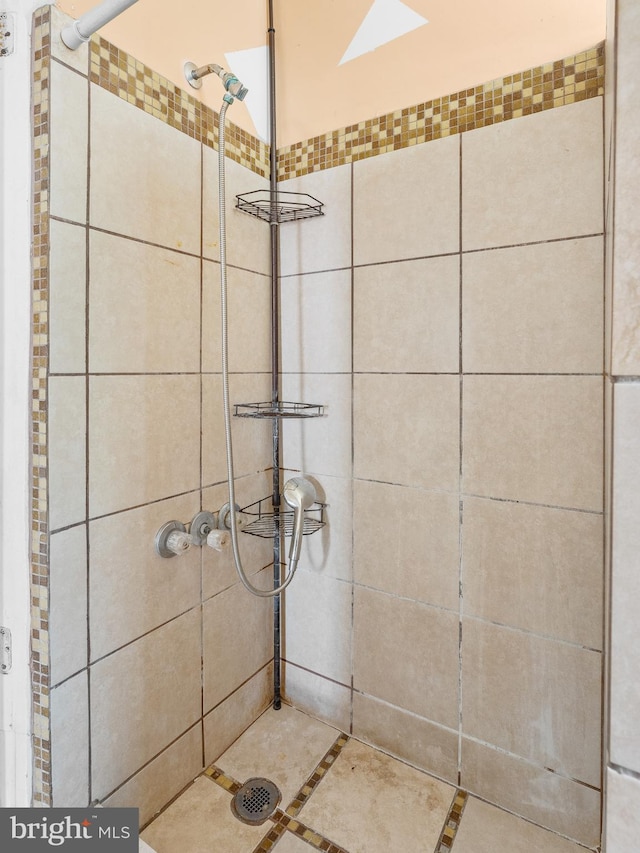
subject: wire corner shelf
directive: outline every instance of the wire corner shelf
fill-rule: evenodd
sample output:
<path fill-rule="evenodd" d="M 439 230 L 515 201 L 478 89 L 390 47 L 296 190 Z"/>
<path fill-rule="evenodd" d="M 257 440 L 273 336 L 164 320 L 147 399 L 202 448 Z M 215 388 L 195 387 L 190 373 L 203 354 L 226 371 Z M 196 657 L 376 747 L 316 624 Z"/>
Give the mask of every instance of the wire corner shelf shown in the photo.
<path fill-rule="evenodd" d="M 260 537 L 272 539 L 280 532 L 287 536 L 291 536 L 293 532 L 294 518 L 294 510 L 283 510 L 275 511 L 272 501 L 273 496 L 269 495 L 241 509 L 241 513 L 252 519 L 240 529 L 244 533 Z M 325 526 L 325 511 L 327 504 L 316 500 L 313 505 L 304 511 L 303 535 L 311 535 Z"/>
<path fill-rule="evenodd" d="M 323 405 L 281 401 L 276 402 L 271 401 L 267 402 L 234 404 L 234 416 L 249 418 L 302 418 L 321 417 L 325 414 Z"/>
<path fill-rule="evenodd" d="M 270 223 L 275 222 L 279 223 L 300 220 L 323 215 L 323 203 L 309 194 L 286 191 L 276 191 L 274 200 L 272 200 L 270 190 L 264 189 L 238 194 L 236 207 L 240 210 Z"/>

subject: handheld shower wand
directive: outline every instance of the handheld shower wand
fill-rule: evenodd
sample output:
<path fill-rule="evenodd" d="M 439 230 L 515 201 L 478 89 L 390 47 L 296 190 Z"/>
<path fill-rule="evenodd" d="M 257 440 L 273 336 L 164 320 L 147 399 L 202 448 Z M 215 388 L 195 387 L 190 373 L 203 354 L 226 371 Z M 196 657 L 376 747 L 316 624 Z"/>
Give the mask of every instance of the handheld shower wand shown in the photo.
<path fill-rule="evenodd" d="M 284 486 L 283 493 L 284 500 L 294 511 L 294 528 L 289 553 L 289 565 L 297 564 L 299 558 L 302 540 L 304 523 L 304 511 L 312 506 L 316 499 L 316 491 L 312 484 L 304 478 L 296 477 L 287 481 Z"/>

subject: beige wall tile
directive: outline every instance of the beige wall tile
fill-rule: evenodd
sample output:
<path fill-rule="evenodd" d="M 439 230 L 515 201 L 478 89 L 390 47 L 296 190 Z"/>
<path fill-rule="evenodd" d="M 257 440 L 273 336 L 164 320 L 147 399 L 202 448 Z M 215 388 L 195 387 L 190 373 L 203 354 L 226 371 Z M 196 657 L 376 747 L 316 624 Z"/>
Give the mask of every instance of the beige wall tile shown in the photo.
<path fill-rule="evenodd" d="M 269 779 L 275 783 L 282 793 L 281 808 L 285 808 L 304 785 L 339 735 L 337 730 L 287 705 L 283 705 L 279 711 L 269 709 L 257 719 L 238 741 L 232 744 L 218 760 L 218 766 L 235 779 L 242 781 L 256 776 Z"/>
<path fill-rule="evenodd" d="M 354 655 L 353 666 L 354 688 L 445 726 L 456 728 L 458 724 L 458 639 L 459 623 L 457 615 L 425 605 L 356 586 L 354 592 Z"/>
<path fill-rule="evenodd" d="M 351 666 L 352 584 L 304 571 L 299 571 L 285 593 L 284 610 L 285 616 L 283 640 L 283 655 L 287 661 L 346 685 L 350 684 Z"/>
<path fill-rule="evenodd" d="M 459 380 L 457 376 L 409 375 L 356 375 L 354 379 L 354 473 L 356 477 L 431 489 L 457 491 L 459 479 Z"/>
<path fill-rule="evenodd" d="M 500 838 L 500 844 L 513 853 L 530 853 L 530 851 L 545 851 L 545 853 L 583 853 L 584 849 L 576 844 L 493 806 L 471 797 L 465 807 L 462 821 L 455 839 L 456 853 L 493 853 L 496 845 L 496 838 Z"/>
<path fill-rule="evenodd" d="M 640 375 L 640 336 L 638 332 L 638 280 L 640 272 L 640 258 L 637 246 L 637 235 L 640 222 L 633 185 L 640 167 L 640 146 L 634 117 L 640 106 L 640 89 L 637 76 L 637 52 L 635 48 L 640 34 L 640 11 L 631 0 L 620 0 L 615 5 L 617 19 L 615 59 L 610 62 L 615 71 L 611 76 L 615 81 L 615 224 L 611 239 L 614 269 L 613 298 L 612 372 L 616 375 Z"/>
<path fill-rule="evenodd" d="M 49 368 L 52 373 L 84 373 L 86 369 L 86 228 L 50 219 L 50 273 L 49 284 L 50 292 L 49 311 L 50 359 Z"/>
<path fill-rule="evenodd" d="M 229 377 L 229 388 L 231 408 L 231 429 L 234 458 L 234 470 L 236 478 L 268 469 L 272 463 L 272 443 L 271 420 L 233 417 L 234 405 L 241 403 L 255 403 L 271 399 L 271 374 L 236 374 Z M 205 485 L 226 482 L 227 472 L 223 410 L 222 377 L 204 375 L 202 379 L 202 478 Z"/>
<path fill-rule="evenodd" d="M 295 707 L 329 724 L 346 733 L 350 732 L 351 722 L 351 688 L 337 683 L 288 662 L 284 662 L 283 671 L 283 698 Z"/>
<path fill-rule="evenodd" d="M 91 191 L 90 222 L 95 227 L 141 239 L 170 248 L 179 249 L 196 254 L 200 254 L 200 176 L 201 172 L 200 143 L 96 85 L 91 85 Z"/>
<path fill-rule="evenodd" d="M 87 666 L 87 549 L 85 524 L 52 535 L 50 541 L 50 582 L 49 605 L 50 657 L 50 676 L 52 686 Z"/>
<path fill-rule="evenodd" d="M 282 365 L 286 372 L 351 372 L 351 270 L 336 270 L 330 272 L 284 278 L 281 282 L 281 309 Z"/>
<path fill-rule="evenodd" d="M 198 466 L 200 437 L 199 420 L 200 393 L 198 376 L 93 376 L 90 381 L 89 428 L 89 495 L 90 513 L 93 517 L 191 490 L 199 486 Z"/>
<path fill-rule="evenodd" d="M 144 826 L 150 819 L 199 774 L 202 768 L 202 741 L 201 726 L 197 724 L 190 729 L 104 801 L 103 805 L 108 808 L 119 807 L 137 807 L 140 813 L 140 826 Z"/>
<path fill-rule="evenodd" d="M 351 165 L 344 165 L 281 182 L 277 185 L 280 191 L 310 194 L 324 205 L 324 216 L 286 225 L 280 232 L 281 248 L 281 275 L 295 275 L 322 270 L 342 269 L 351 265 Z"/>
<path fill-rule="evenodd" d="M 303 571 L 309 571 L 317 575 L 351 581 L 353 576 L 352 538 L 353 534 L 352 511 L 352 497 L 353 485 L 351 480 L 345 478 L 331 477 L 323 475 L 320 479 L 303 474 L 315 487 L 317 500 L 327 505 L 324 512 L 325 526 L 311 535 L 304 537 L 299 568 Z M 300 472 L 288 471 L 283 473 L 283 485 L 291 476 L 299 476 Z M 315 519 L 320 517 L 314 513 Z"/>
<path fill-rule="evenodd" d="M 322 476 L 351 477 L 351 375 L 331 374 L 285 374 L 282 378 L 282 400 L 325 406 L 325 416 L 318 418 L 285 420 L 282 425 L 284 466 L 290 469 L 300 470 Z"/>
<path fill-rule="evenodd" d="M 459 588 L 459 503 L 457 495 L 424 491 L 410 488 L 356 480 L 354 486 L 354 576 L 357 583 L 384 591 L 457 611 Z"/>
<path fill-rule="evenodd" d="M 354 263 L 361 264 L 455 252 L 459 249 L 459 137 L 453 136 L 356 162 L 353 167 L 354 177 Z"/>
<path fill-rule="evenodd" d="M 230 371 L 271 371 L 271 288 L 270 279 L 263 275 L 229 267 L 227 276 L 228 286 L 227 295 L 228 357 Z M 203 300 L 202 345 L 203 371 L 221 373 L 221 315 L 220 266 L 216 263 L 203 261 Z"/>
<path fill-rule="evenodd" d="M 458 732 L 435 725 L 429 721 L 391 705 L 356 692 L 353 698 L 353 733 L 356 738 L 368 742 L 410 764 L 433 774 L 453 784 L 457 784 L 458 765 Z"/>
<path fill-rule="evenodd" d="M 59 9 L 52 5 L 50 13 L 51 15 L 51 55 L 62 62 L 87 76 L 88 72 L 89 54 L 89 48 L 88 44 L 82 44 L 75 50 L 69 49 L 62 41 L 60 37 L 60 33 L 63 28 L 74 21 L 73 17 L 64 13 Z"/>
<path fill-rule="evenodd" d="M 638 729 L 638 716 L 640 709 L 640 687 L 637 676 L 640 657 L 637 604 L 640 593 L 640 497 L 638 489 L 640 474 L 640 457 L 638 439 L 638 426 L 640 415 L 640 383 L 617 383 L 614 388 L 613 453 L 611 639 L 611 761 L 640 773 L 640 733 Z"/>
<path fill-rule="evenodd" d="M 250 272 L 229 268 L 228 273 L 228 325 L 229 367 L 231 371 L 255 372 L 271 370 L 271 283 L 268 277 Z"/>
<path fill-rule="evenodd" d="M 202 322 L 201 335 L 202 371 L 207 372 L 220 373 L 222 369 L 221 360 L 221 319 L 220 264 L 203 260 L 202 269 Z M 236 271 L 228 269 L 228 273 Z"/>
<path fill-rule="evenodd" d="M 56 62 L 51 62 L 50 123 L 50 211 L 52 215 L 82 223 L 87 220 L 87 171 L 86 167 L 88 154 L 88 84 L 87 79 Z"/>
<path fill-rule="evenodd" d="M 498 501 L 466 498 L 464 502 L 463 541 L 463 589 L 465 614 L 598 649 L 603 647 L 603 518 L 599 515 Z"/>
<path fill-rule="evenodd" d="M 607 772 L 606 788 L 607 792 L 606 807 L 606 850 L 610 853 L 614 853 L 633 850 L 637 843 L 640 836 L 640 781 L 633 777 L 618 773 L 609 768 Z"/>
<path fill-rule="evenodd" d="M 564 372 L 601 373 L 603 368 L 603 238 L 595 237 L 467 254 L 463 256 L 463 365 L 466 372 L 528 373 Z"/>
<path fill-rule="evenodd" d="M 562 107 L 475 130 L 462 135 L 462 246 L 465 250 L 600 233 L 603 229 L 602 212 L 602 98 L 594 98 Z"/>
<path fill-rule="evenodd" d="M 86 519 L 86 398 L 84 377 L 49 377 L 49 400 L 49 522 L 51 531 Z"/>
<path fill-rule="evenodd" d="M 89 526 L 89 541 L 91 557 L 90 590 L 91 657 L 94 661 L 200 603 L 200 572 L 201 550 L 195 546 L 183 557 L 161 558 L 155 551 L 155 535 L 162 525 L 173 519 L 187 524 L 199 509 L 198 492 L 167 501 L 154 502 L 150 505 L 92 521 Z"/>
<path fill-rule="evenodd" d="M 54 807 L 81 807 L 89 805 L 89 709 L 87 672 L 85 670 L 52 690 L 50 695 L 51 709 L 51 759 L 52 803 Z"/>
<path fill-rule="evenodd" d="M 198 607 L 91 666 L 91 725 L 92 793 L 99 800 L 103 799 L 197 721 L 201 708 L 201 616 Z"/>
<path fill-rule="evenodd" d="M 202 548 L 202 596 L 204 600 L 235 584 L 238 579 L 234 561 L 233 551 L 230 540 L 221 552 L 208 547 Z M 273 561 L 273 540 L 246 534 L 239 537 L 239 550 L 242 564 L 249 578 Z M 235 483 L 236 504 L 243 509 L 261 499 L 271 496 L 273 487 L 271 470 L 259 474 L 240 478 Z M 227 481 L 203 491 L 203 508 L 215 514 L 229 501 Z M 251 516 L 246 516 L 251 521 Z"/>
<path fill-rule="evenodd" d="M 600 842 L 600 792 L 507 754 L 463 737 L 462 742 L 462 787 L 489 801 L 590 847 L 594 847 Z"/>
<path fill-rule="evenodd" d="M 91 372 L 112 373 L 194 372 L 199 370 L 200 358 L 199 336 L 200 320 L 200 264 L 197 258 L 92 230 L 90 237 L 89 327 L 90 331 L 89 365 Z"/>
<path fill-rule="evenodd" d="M 269 181 L 227 157 L 225 165 L 226 251 L 227 260 L 229 265 L 266 274 L 270 272 L 269 223 L 236 209 L 236 194 L 260 190 L 268 193 Z M 203 145 L 203 256 L 212 260 L 220 260 L 219 234 L 218 152 Z"/>
<path fill-rule="evenodd" d="M 204 718 L 205 766 L 215 762 L 224 751 L 249 727 L 268 706 L 273 698 L 273 666 L 269 663 L 209 713 Z"/>
<path fill-rule="evenodd" d="M 354 370 L 360 372 L 459 372 L 459 257 L 453 256 L 362 267 L 354 271 Z"/>
<path fill-rule="evenodd" d="M 597 787 L 600 782 L 600 756 L 601 654 L 596 652 L 466 618 L 463 624 L 462 674 L 463 724 L 465 734 L 501 748 L 561 774 Z"/>
<path fill-rule="evenodd" d="M 270 599 L 260 598 L 252 595 L 239 583 L 210 599 L 203 606 L 204 670 L 204 711 L 209 711 L 233 692 L 245 681 L 266 665 L 273 655 L 272 638 L 272 603 Z M 272 571 L 266 569 L 257 577 L 252 579 L 256 586 L 267 589 L 272 578 Z M 242 631 L 237 629 L 242 624 Z"/>
<path fill-rule="evenodd" d="M 464 378 L 463 401 L 463 485 L 466 493 L 598 511 L 602 509 L 602 379 L 598 377 L 538 376 L 468 376 Z"/>

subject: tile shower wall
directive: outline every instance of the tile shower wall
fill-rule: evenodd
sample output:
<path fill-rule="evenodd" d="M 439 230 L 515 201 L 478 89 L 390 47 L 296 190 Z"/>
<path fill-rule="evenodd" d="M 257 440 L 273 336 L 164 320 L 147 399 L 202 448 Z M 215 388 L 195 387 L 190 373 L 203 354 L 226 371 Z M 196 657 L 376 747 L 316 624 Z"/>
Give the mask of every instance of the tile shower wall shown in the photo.
<path fill-rule="evenodd" d="M 269 702 L 272 649 L 270 603 L 250 596 L 238 585 L 229 554 L 194 548 L 182 559 L 162 560 L 154 552 L 154 533 L 170 518 L 188 522 L 201 507 L 215 511 L 226 501 L 219 344 L 217 204 L 217 150 L 107 89 L 113 70 L 109 45 L 100 41 L 73 54 L 55 45 L 63 17 L 53 9 L 53 55 L 48 70 L 50 186 L 49 210 L 48 447 L 50 562 L 49 587 L 51 805 L 80 806 L 97 800 L 108 805 L 139 805 L 143 823 L 226 748 Z M 261 399 L 270 393 L 270 352 L 266 323 L 270 296 L 268 230 L 232 208 L 234 193 L 267 186 L 265 178 L 229 160 L 228 184 L 230 284 L 231 383 L 234 399 Z M 247 421 L 234 424 L 238 499 L 247 504 L 270 493 L 270 427 L 265 422 Z M 257 572 L 270 562 L 269 543 L 243 536 L 247 563 Z"/>
<path fill-rule="evenodd" d="M 600 835 L 603 540 L 603 304 L 602 97 L 598 97 L 294 178 L 281 187 L 310 193 L 325 203 L 326 216 L 282 228 L 284 394 L 327 405 L 327 417 L 308 426 L 284 425 L 285 466 L 311 476 L 328 502 L 329 528 L 306 541 L 298 578 L 286 593 L 286 695 L 294 704 L 402 758 L 564 835 L 595 846 Z"/>

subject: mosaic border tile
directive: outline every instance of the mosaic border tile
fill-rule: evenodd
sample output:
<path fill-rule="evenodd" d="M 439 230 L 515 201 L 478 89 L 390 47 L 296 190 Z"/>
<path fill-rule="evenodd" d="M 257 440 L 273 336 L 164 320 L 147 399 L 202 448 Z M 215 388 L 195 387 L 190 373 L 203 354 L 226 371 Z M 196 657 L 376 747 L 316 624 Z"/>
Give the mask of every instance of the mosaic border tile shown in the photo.
<path fill-rule="evenodd" d="M 435 849 L 435 853 L 450 853 L 461 821 L 465 806 L 469 797 L 468 793 L 459 788 L 454 798 L 448 814 L 441 834 Z"/>
<path fill-rule="evenodd" d="M 202 143 L 217 150 L 219 114 L 128 54 L 96 34 L 90 44 L 90 81 Z M 262 176 L 269 176 L 269 146 L 261 140 L 228 121 L 226 137 L 226 153 L 228 157 Z"/>
<path fill-rule="evenodd" d="M 50 806 L 51 800 L 49 689 L 49 607 L 48 602 L 49 572 L 47 496 L 48 476 L 47 450 L 48 309 L 49 261 L 49 94 L 51 33 L 50 10 L 48 6 L 34 12 L 32 73 L 33 147 L 34 170 L 33 177 L 32 317 L 32 523 L 31 558 L 31 658 L 33 717 L 33 806 Z"/>
<path fill-rule="evenodd" d="M 336 739 L 284 812 L 277 808 L 270 818 L 275 824 L 261 840 L 251 853 L 269 853 L 287 830 L 317 849 L 329 853 L 349 853 L 297 819 L 299 812 L 325 776 L 349 740 L 347 735 L 341 734 Z M 234 796 L 243 786 L 213 763 L 204 772 L 210 779 Z"/>
<path fill-rule="evenodd" d="M 340 129 L 278 149 L 278 181 L 296 177 L 440 138 L 487 126 L 604 94 L 605 42 L 592 49 L 515 74 L 506 76 L 468 89 Z"/>
<path fill-rule="evenodd" d="M 334 743 L 319 763 L 311 775 L 286 809 L 286 814 L 291 817 L 297 816 L 302 808 L 338 757 L 349 739 L 348 735 L 342 734 L 336 738 Z"/>

